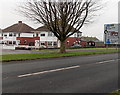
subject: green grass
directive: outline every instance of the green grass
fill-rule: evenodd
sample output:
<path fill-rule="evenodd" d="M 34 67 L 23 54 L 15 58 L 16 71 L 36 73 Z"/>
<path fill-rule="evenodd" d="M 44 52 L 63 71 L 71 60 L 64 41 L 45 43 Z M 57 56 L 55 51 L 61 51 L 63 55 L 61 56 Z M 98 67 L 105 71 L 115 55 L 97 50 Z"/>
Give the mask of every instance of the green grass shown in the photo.
<path fill-rule="evenodd" d="M 118 50 L 109 50 L 103 51 L 104 50 L 100 51 L 91 51 L 77 52 L 69 52 L 62 54 L 55 52 L 57 53 L 46 53 L 32 54 L 14 54 L 0 55 L 0 57 L 2 57 L 0 60 L 1 61 L 9 61 L 24 60 L 34 59 L 49 58 L 64 57 L 74 56 L 85 55 L 101 54 L 116 53 L 118 52 Z"/>
<path fill-rule="evenodd" d="M 107 94 L 110 95 L 120 95 L 120 90 L 116 90 L 116 91 L 111 92 L 113 93 Z"/>
<path fill-rule="evenodd" d="M 116 47 L 110 47 L 106 48 L 69 48 L 65 50 L 85 50 L 98 49 L 102 49 L 100 50 L 105 49 L 116 49 Z M 31 49 L 34 51 L 59 51 L 59 49 L 39 49 L 41 50 L 37 49 Z"/>

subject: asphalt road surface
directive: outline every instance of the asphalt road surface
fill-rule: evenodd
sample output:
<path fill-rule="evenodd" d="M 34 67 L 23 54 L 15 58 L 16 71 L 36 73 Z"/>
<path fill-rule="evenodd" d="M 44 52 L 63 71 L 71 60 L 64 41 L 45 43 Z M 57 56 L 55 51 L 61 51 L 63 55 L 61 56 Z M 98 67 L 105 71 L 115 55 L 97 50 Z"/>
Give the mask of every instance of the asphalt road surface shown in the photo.
<path fill-rule="evenodd" d="M 20 61 L 6 62 L 2 63 L 3 75 L 2 79 L 3 83 L 2 85 L 3 93 L 108 93 L 118 89 L 118 63 L 119 59 L 117 53 L 113 53 L 115 54 L 95 55 L 84 56 L 68 57 L 61 58 L 43 59 L 34 60 Z"/>

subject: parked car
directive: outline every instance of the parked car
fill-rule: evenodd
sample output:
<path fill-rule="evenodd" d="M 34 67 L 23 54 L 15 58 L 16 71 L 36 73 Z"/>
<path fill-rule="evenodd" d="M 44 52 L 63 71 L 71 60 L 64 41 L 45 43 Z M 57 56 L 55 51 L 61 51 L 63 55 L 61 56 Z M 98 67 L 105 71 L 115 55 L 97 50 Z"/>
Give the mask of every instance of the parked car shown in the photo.
<path fill-rule="evenodd" d="M 78 48 L 83 47 L 81 45 L 77 44 L 73 45 L 72 44 L 71 48 Z"/>

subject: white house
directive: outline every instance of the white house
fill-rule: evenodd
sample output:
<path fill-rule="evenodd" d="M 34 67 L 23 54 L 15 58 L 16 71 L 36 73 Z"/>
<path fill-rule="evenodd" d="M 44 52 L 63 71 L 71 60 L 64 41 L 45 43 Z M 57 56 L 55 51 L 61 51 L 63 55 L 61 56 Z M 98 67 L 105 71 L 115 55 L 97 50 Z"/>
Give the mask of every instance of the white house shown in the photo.
<path fill-rule="evenodd" d="M 16 47 L 35 48 L 56 48 L 60 47 L 60 42 L 57 37 L 55 37 L 53 33 L 50 31 L 44 26 L 40 27 L 36 29 L 34 29 L 21 21 L 18 21 L 18 23 L 10 26 L 6 28 L 1 31 L 0 32 L 0 44 L 2 45 L 3 49 L 15 49 Z M 80 38 L 82 34 L 82 32 L 78 31 L 79 32 L 75 33 L 66 40 L 66 46 L 68 47 L 74 44 L 78 43 L 78 40 L 80 43 Z"/>
<path fill-rule="evenodd" d="M 1 42 L 2 46 L 3 44 L 3 49 L 8 49 L 6 48 L 11 49 L 15 49 L 17 47 L 21 47 L 34 46 L 35 42 L 35 40 L 39 40 L 41 38 L 37 37 L 34 37 L 34 33 L 31 31 L 34 31 L 34 29 L 27 25 L 23 23 L 21 22 L 23 21 L 19 21 L 18 23 L 6 28 L 1 31 L 3 32 L 0 32 L 1 40 L 0 38 Z"/>
<path fill-rule="evenodd" d="M 34 33 L 36 33 L 36 36 L 37 34 L 40 38 L 40 47 L 51 48 L 55 48 L 60 47 L 60 42 L 56 36 L 49 30 L 44 26 L 37 28 Z M 80 38 L 82 36 L 82 32 L 78 31 L 79 32 L 75 33 L 69 37 L 66 41 L 66 46 L 68 46 L 69 48 L 69 46 L 74 44 L 75 42 L 76 44 L 76 38 Z M 67 45 L 68 44 L 70 45 Z"/>

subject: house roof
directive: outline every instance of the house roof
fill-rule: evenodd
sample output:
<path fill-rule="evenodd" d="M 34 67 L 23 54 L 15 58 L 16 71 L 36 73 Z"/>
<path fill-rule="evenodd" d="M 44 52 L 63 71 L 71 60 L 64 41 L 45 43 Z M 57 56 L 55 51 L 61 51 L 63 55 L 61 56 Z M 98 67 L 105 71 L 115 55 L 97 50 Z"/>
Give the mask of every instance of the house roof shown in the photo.
<path fill-rule="evenodd" d="M 34 31 L 50 31 L 46 26 L 42 26 L 38 28 Z"/>
<path fill-rule="evenodd" d="M 38 28 L 34 31 L 50 31 L 46 26 L 42 26 Z M 73 26 L 72 31 L 75 29 Z M 78 32 L 80 32 L 79 30 Z M 82 32 L 81 31 L 81 33 L 82 33 Z"/>
<path fill-rule="evenodd" d="M 31 27 L 24 23 L 21 22 L 23 21 L 19 21 L 18 23 L 8 27 L 2 30 L 2 32 L 18 32 L 25 33 L 23 32 L 28 33 L 35 30 L 36 29 L 34 29 Z"/>
<path fill-rule="evenodd" d="M 99 39 L 95 37 L 87 37 L 89 36 L 85 37 L 84 36 L 80 38 L 82 39 L 80 40 L 87 41 L 99 41 Z"/>

